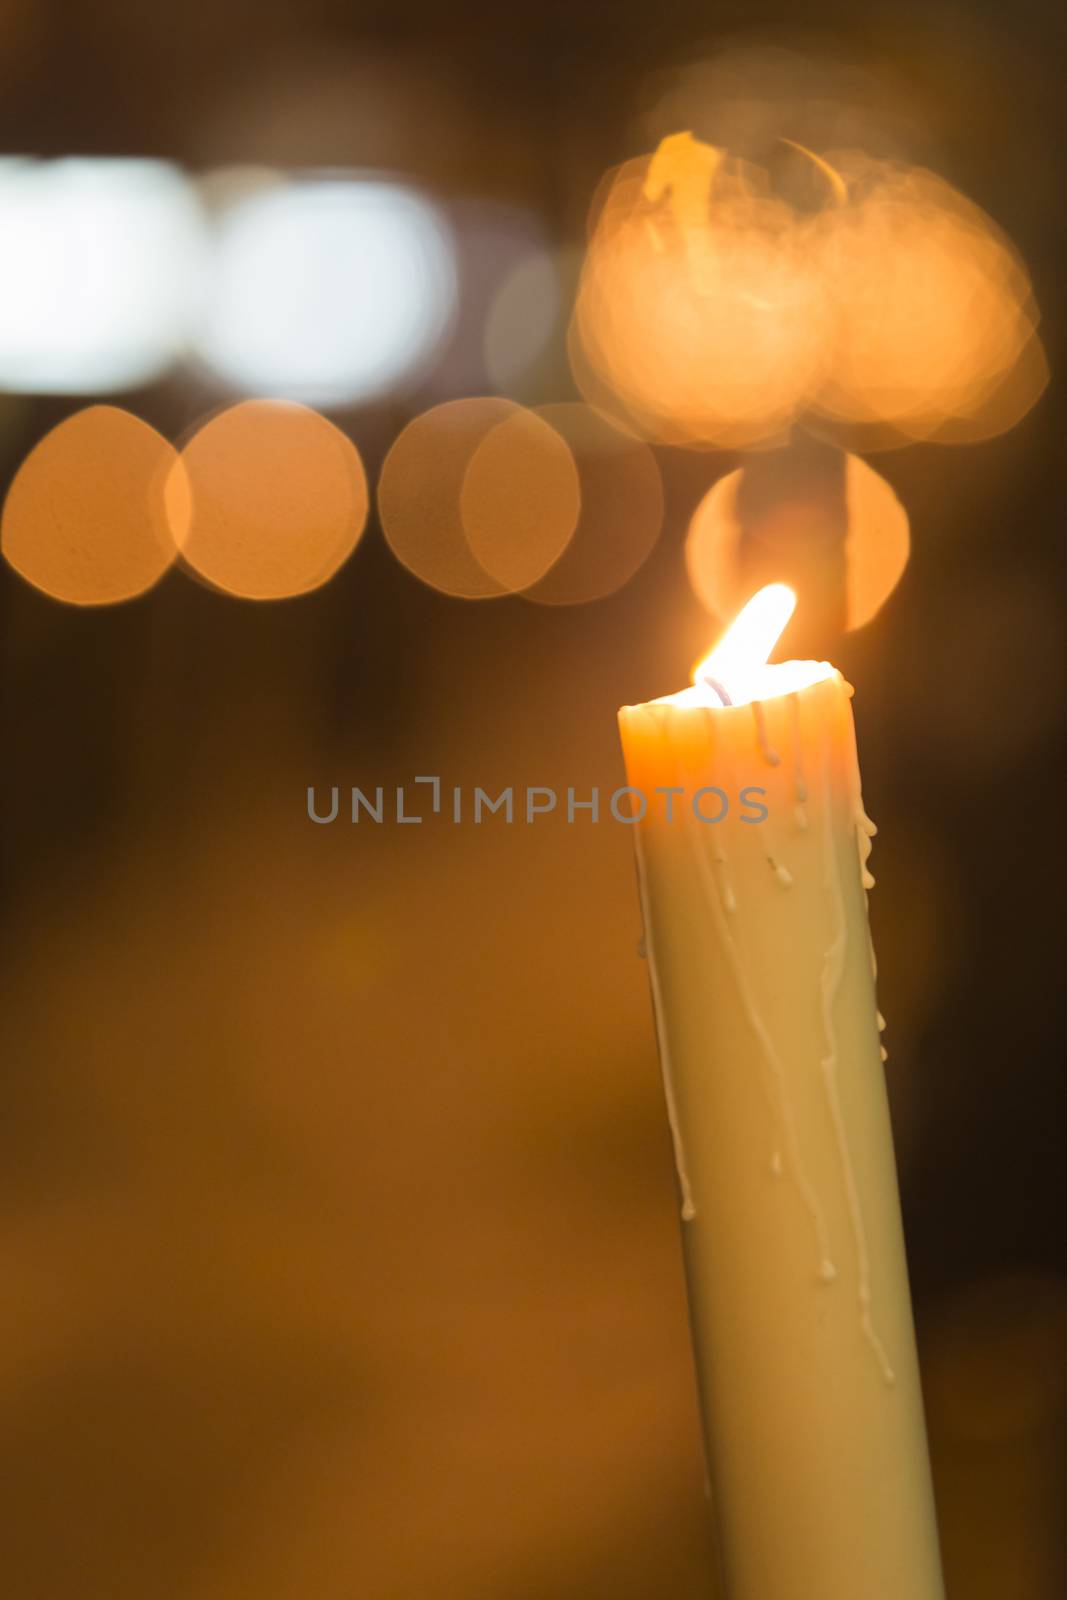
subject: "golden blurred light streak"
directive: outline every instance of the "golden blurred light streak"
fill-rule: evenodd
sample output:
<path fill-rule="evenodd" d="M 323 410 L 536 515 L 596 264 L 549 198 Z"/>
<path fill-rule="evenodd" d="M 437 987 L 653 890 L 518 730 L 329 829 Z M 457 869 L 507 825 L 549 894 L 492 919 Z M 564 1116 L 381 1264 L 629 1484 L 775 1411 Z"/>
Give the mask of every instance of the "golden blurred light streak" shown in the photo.
<path fill-rule="evenodd" d="M 903 576 L 911 550 L 908 515 L 890 485 L 862 459 L 850 452 L 845 459 L 845 503 L 847 520 L 844 547 L 845 585 L 845 626 L 849 631 L 863 626 L 875 616 Z M 743 467 L 722 477 L 699 504 L 691 519 L 685 547 L 686 568 L 695 594 L 711 615 L 728 619 L 747 601 L 745 565 L 741 558 L 744 533 L 738 514 L 738 492 L 745 472 Z M 794 582 L 792 574 L 785 569 L 769 576 Z M 805 526 L 798 519 L 797 538 L 804 538 Z"/>
<path fill-rule="evenodd" d="M 781 142 L 799 153 L 813 163 L 827 181 L 835 204 L 844 205 L 848 200 L 848 187 L 838 170 L 828 161 L 803 144 L 789 138 L 783 138 Z"/>
<path fill-rule="evenodd" d="M 523 590 L 543 577 L 564 552 L 576 528 L 581 502 L 578 473 L 568 444 L 548 422 L 532 412 L 519 409 L 492 428 L 475 450 L 465 469 L 460 496 L 460 517 L 468 546 L 482 569 L 509 591 Z"/>
<path fill-rule="evenodd" d="M 7 495 L 0 525 L 0 546 L 8 563 L 26 580 L 53 598 L 80 606 L 102 605 L 127 600 L 148 591 L 171 566 L 177 553 L 165 506 L 165 485 L 182 473 L 174 448 L 151 427 L 127 411 L 107 405 L 85 407 L 56 426 L 30 452 L 16 474 Z"/>
<path fill-rule="evenodd" d="M 270 600 L 306 593 L 326 583 L 351 554 L 363 532 L 370 500 L 360 455 L 350 440 L 316 411 L 292 402 L 246 401 L 216 415 L 196 431 L 182 449 L 179 466 L 167 483 L 168 511 L 182 558 L 189 568 L 219 590 L 247 599 Z"/>
<path fill-rule="evenodd" d="M 598 410 L 578 402 L 562 402 L 538 407 L 536 413 L 568 443 L 578 472 L 581 502 L 577 526 L 564 552 L 540 581 L 525 589 L 521 598 L 545 605 L 575 605 L 602 599 L 624 587 L 649 556 L 660 534 L 664 512 L 662 477 L 653 453 L 643 441 L 611 424 Z"/>
<path fill-rule="evenodd" d="M 845 152 L 823 154 L 788 140 L 827 180 L 827 204 L 806 212 L 774 193 L 767 172 L 683 133 L 665 139 L 653 156 L 621 166 L 600 190 L 572 323 L 570 349 L 575 379 L 588 399 L 623 414 L 647 437 L 670 443 L 739 448 L 771 440 L 803 413 L 816 411 L 838 423 L 876 425 L 883 442 L 929 437 L 962 442 L 1011 427 L 1035 401 L 1048 378 L 1027 274 L 1007 240 L 983 212 L 931 173 Z"/>

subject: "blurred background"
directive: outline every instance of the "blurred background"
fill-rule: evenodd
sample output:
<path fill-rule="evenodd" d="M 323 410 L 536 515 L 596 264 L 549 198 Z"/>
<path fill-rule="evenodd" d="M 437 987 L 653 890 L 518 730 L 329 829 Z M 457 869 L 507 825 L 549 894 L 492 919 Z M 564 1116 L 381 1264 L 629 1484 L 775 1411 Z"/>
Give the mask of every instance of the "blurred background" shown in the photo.
<path fill-rule="evenodd" d="M 282 1600 L 700 1598 L 715 1592 L 668 1141 L 627 831 L 610 825 L 313 827 L 306 787 L 394 784 L 436 772 L 446 784 L 618 786 L 617 706 L 679 689 L 718 629 L 688 579 L 683 549 L 693 512 L 739 455 L 659 443 L 598 446 L 571 375 L 566 336 L 590 203 L 605 172 L 688 126 L 705 139 L 853 144 L 935 170 L 997 220 L 1030 268 L 1053 382 L 1013 430 L 961 446 L 921 441 L 870 457 L 911 517 L 911 562 L 877 617 L 851 633 L 828 604 L 804 641 L 854 682 L 866 804 L 879 825 L 872 906 L 893 1113 L 949 1591 L 952 1600 L 1058 1600 L 1067 1590 L 1061 1053 L 1063 855 L 1057 831 L 1063 747 L 1063 141 L 1056 136 L 1063 18 L 1051 3 L 775 6 L 682 0 L 588 8 L 223 0 L 178 11 L 120 0 L 0 0 L 0 469 L 4 493 L 3 1067 L 0 1381 L 4 1590 L 13 1600 Z M 404 494 L 422 457 L 386 456 L 435 405 L 496 395 L 477 426 L 547 406 L 579 463 L 586 549 L 559 590 L 537 572 L 420 571 Z M 197 527 L 183 550 L 118 564 L 111 592 L 82 593 L 76 553 L 35 567 L 38 533 L 90 505 L 121 545 L 121 516 L 92 471 L 114 446 L 133 482 L 151 485 L 181 445 L 191 480 L 215 484 L 219 527 Z M 271 394 L 305 402 L 306 468 L 293 479 L 234 403 Z M 249 566 L 241 516 L 304 515 L 313 568 Z M 606 451 L 624 463 L 626 494 L 595 480 Z M 245 463 L 236 510 L 224 471 Z"/>

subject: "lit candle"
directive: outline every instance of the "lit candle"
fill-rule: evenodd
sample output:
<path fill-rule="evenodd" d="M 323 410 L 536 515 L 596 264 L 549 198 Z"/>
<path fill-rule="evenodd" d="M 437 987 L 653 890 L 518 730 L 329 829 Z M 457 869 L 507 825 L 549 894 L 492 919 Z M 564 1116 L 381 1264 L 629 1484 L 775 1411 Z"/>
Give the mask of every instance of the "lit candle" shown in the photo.
<path fill-rule="evenodd" d="M 774 584 L 755 595 L 683 692 L 619 712 L 629 782 L 638 793 L 635 834 L 650 975 L 682 1200 L 684 1255 L 713 1500 L 728 1600 L 944 1600 L 880 1037 L 866 899 L 872 825 L 863 811 L 848 684 L 825 662 L 766 663 L 796 601 L 790 589 Z"/>

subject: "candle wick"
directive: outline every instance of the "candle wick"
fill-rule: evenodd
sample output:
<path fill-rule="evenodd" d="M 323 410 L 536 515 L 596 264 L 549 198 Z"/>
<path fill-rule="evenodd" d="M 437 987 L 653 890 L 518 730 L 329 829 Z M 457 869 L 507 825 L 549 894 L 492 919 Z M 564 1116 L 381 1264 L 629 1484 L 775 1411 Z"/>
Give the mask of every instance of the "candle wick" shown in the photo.
<path fill-rule="evenodd" d="M 724 706 L 732 706 L 733 702 L 722 683 L 709 675 L 705 675 L 704 680 L 715 692 L 719 697 Z"/>

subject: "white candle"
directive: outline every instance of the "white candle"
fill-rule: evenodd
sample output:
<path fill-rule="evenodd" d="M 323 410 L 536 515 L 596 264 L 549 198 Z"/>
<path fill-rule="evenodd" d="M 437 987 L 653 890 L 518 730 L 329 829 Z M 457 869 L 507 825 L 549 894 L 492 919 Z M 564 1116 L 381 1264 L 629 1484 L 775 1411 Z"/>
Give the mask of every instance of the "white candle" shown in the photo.
<path fill-rule="evenodd" d="M 619 712 L 629 780 L 648 805 L 635 831 L 650 974 L 682 1198 L 683 1236 L 696 1361 L 718 1533 L 728 1600 L 944 1600 L 880 1039 L 866 901 L 871 825 L 862 808 L 848 685 L 827 663 L 765 664 L 795 600 L 777 584 L 757 595 L 700 670 L 693 689 Z"/>

